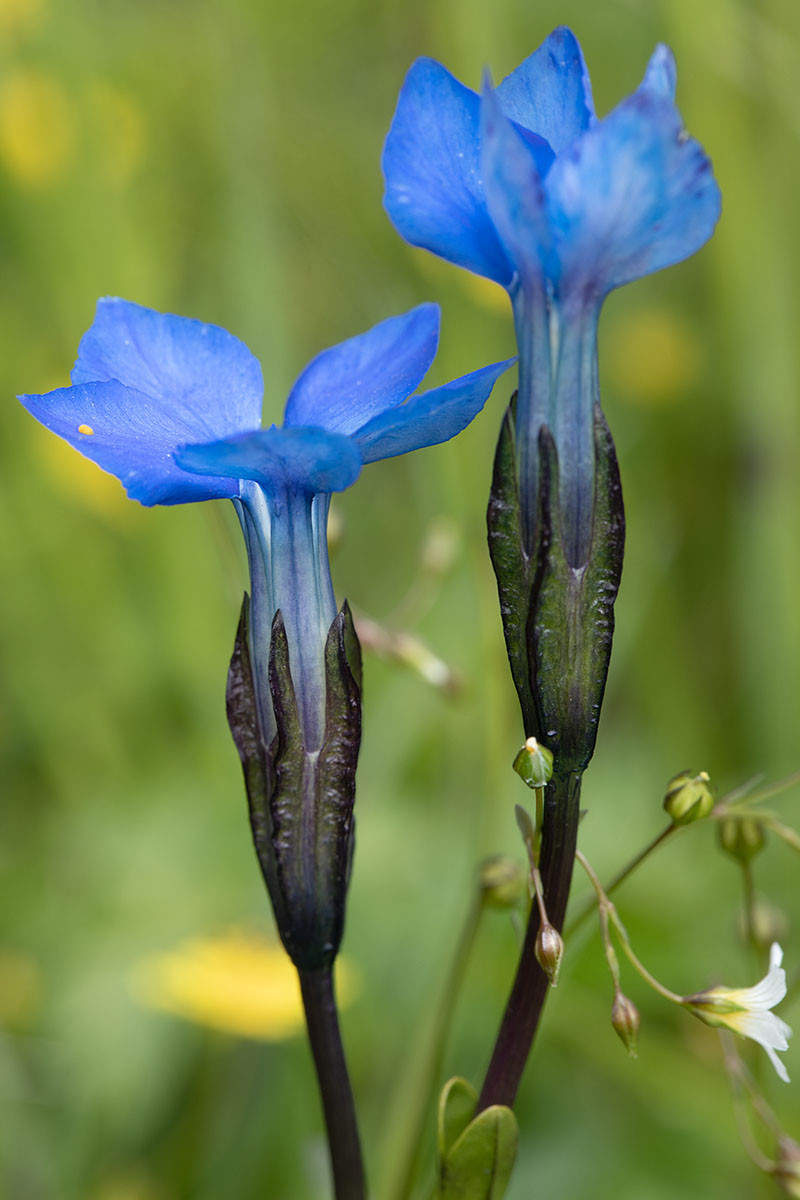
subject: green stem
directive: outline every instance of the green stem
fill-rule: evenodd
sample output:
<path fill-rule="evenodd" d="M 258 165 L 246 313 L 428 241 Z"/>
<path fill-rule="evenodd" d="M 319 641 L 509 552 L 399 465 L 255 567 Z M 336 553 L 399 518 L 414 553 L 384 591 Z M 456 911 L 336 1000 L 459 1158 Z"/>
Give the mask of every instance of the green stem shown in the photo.
<path fill-rule="evenodd" d="M 755 1140 L 751 1131 L 745 1101 L 749 1099 L 756 1114 L 773 1136 L 779 1139 L 783 1132 L 772 1111 L 755 1088 L 745 1068 L 734 1047 L 732 1035 L 723 1030 L 719 1030 L 725 1063 L 733 1096 L 735 1117 L 745 1151 L 759 1169 L 768 1173 L 772 1172 L 777 1164 L 765 1156 Z"/>
<path fill-rule="evenodd" d="M 400 1127 L 400 1134 L 393 1139 L 391 1165 L 387 1172 L 388 1183 L 381 1193 L 390 1200 L 405 1200 L 410 1194 L 422 1145 L 433 1106 L 433 1099 L 440 1084 L 447 1036 L 484 909 L 483 891 L 479 891 L 471 904 L 460 935 L 446 981 L 432 1020 L 422 1040 L 421 1049 L 411 1060 L 409 1069 L 396 1094 L 396 1118 L 388 1122 L 389 1130 Z"/>
<path fill-rule="evenodd" d="M 533 867 L 532 876 L 535 897 L 539 911 L 540 925 L 545 925 L 549 919 L 546 910 L 541 877 L 538 867 Z"/>
<path fill-rule="evenodd" d="M 794 786 L 800 782 L 800 771 L 797 771 L 771 785 L 768 785 L 760 791 L 743 796 L 742 799 L 746 799 L 750 803 L 759 804 L 766 800 L 778 795 Z"/>
<path fill-rule="evenodd" d="M 774 818 L 763 822 L 765 828 L 772 831 L 792 849 L 796 851 L 800 851 L 800 837 L 795 830 Z"/>
<path fill-rule="evenodd" d="M 672 823 L 621 869 L 604 890 L 605 895 L 609 896 L 660 846 L 682 827 Z M 576 916 L 569 923 L 566 928 L 565 937 L 573 935 L 595 908 L 594 902 L 590 899 Z"/>
<path fill-rule="evenodd" d="M 319 1085 L 326 1125 L 336 1200 L 365 1200 L 365 1181 L 354 1102 L 340 1034 L 331 968 L 317 970 L 298 970 L 310 1044 Z"/>
<path fill-rule="evenodd" d="M 542 786 L 535 788 L 535 838 L 533 848 L 534 859 L 535 865 L 538 865 L 541 849 L 541 844 L 544 816 L 544 793 L 545 789 Z"/>
<path fill-rule="evenodd" d="M 595 872 L 581 851 L 577 850 L 575 856 L 587 874 L 597 895 L 597 899 L 601 912 L 601 922 L 603 922 L 603 915 L 610 920 L 618 936 L 624 952 L 630 963 L 645 982 L 663 997 L 681 1006 L 685 1005 L 685 998 L 662 985 L 643 965 L 633 950 L 627 931 L 619 916 L 613 903 L 609 899 Z M 607 934 L 607 924 L 603 926 Z"/>
<path fill-rule="evenodd" d="M 748 861 L 742 864 L 744 922 L 745 938 L 758 959 L 760 953 L 760 948 L 756 934 L 755 889 L 751 865 Z"/>

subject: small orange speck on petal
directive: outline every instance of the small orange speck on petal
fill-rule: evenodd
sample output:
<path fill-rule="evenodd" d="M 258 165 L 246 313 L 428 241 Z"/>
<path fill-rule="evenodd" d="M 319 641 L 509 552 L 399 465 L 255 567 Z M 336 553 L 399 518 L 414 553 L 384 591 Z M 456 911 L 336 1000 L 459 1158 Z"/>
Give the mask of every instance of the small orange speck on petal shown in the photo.
<path fill-rule="evenodd" d="M 87 424 L 81 424 L 78 428 L 78 432 L 85 435 L 93 435 L 94 431 L 92 427 Z"/>

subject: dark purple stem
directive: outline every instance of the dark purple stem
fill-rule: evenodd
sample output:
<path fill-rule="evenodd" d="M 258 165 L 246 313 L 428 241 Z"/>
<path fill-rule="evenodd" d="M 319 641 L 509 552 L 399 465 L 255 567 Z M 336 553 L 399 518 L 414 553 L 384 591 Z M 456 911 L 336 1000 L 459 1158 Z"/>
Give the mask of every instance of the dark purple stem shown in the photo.
<path fill-rule="evenodd" d="M 310 1043 L 319 1085 L 327 1131 L 336 1200 L 365 1200 L 365 1181 L 354 1101 L 342 1045 L 330 967 L 317 970 L 299 971 L 299 975 Z"/>
<path fill-rule="evenodd" d="M 539 924 L 538 906 L 533 904 L 517 971 L 479 1099 L 477 1112 L 496 1104 L 512 1107 L 541 1016 L 548 988 L 548 982 L 535 957 L 535 945 Z M 567 906 L 577 841 L 581 774 L 554 775 L 545 792 L 545 812 L 540 867 L 548 919 L 561 931 Z"/>

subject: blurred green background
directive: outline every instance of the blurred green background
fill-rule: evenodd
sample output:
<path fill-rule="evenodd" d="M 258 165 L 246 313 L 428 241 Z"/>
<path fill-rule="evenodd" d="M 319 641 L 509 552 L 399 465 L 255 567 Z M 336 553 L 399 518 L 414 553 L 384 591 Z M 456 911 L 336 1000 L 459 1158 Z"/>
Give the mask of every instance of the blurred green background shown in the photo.
<path fill-rule="evenodd" d="M 499 79 L 563 22 L 581 36 L 602 113 L 637 84 L 655 41 L 669 41 L 679 61 L 679 103 L 689 129 L 709 148 L 724 195 L 724 215 L 714 240 L 693 260 L 613 295 L 601 321 L 603 398 L 620 456 L 630 526 L 615 649 L 597 753 L 585 781 L 582 847 L 606 877 L 661 828 L 663 783 L 680 768 L 707 769 L 720 789 L 799 767 L 800 413 L 797 354 L 800 16 L 795 0 L 494 0 L 137 0 L 0 0 L 0 372 L 3 382 L 0 449 L 0 1195 L 9 1200 L 314 1200 L 325 1195 L 325 1153 L 314 1082 L 302 1037 L 244 1040 L 144 1006 L 131 982 L 149 956 L 237 928 L 271 938 L 272 922 L 249 841 L 239 766 L 224 720 L 223 687 L 245 575 L 233 514 L 221 503 L 148 511 L 24 414 L 13 395 L 63 386 L 98 295 L 110 294 L 221 324 L 245 339 L 264 364 L 267 420 L 277 420 L 292 379 L 315 351 L 427 298 L 443 304 L 442 349 L 430 379 L 438 383 L 514 352 L 510 317 L 494 288 L 401 243 L 381 210 L 380 150 L 405 69 L 416 55 L 433 54 L 474 87 L 485 63 Z M 376 1199 L 394 1131 L 388 1099 L 436 996 L 483 855 L 518 850 L 512 811 L 522 787 L 509 768 L 521 735 L 485 545 L 484 512 L 494 443 L 509 380 L 458 442 L 370 468 L 336 507 L 341 536 L 333 567 L 338 594 L 393 631 L 409 629 L 459 675 L 454 696 L 398 663 L 368 655 L 356 858 L 344 952 L 358 983 L 343 1019 Z M 522 1148 L 510 1199 L 737 1200 L 775 1193 L 742 1152 L 715 1033 L 665 1006 L 628 973 L 625 987 L 642 1011 L 640 1059 L 629 1061 L 609 1026 L 611 995 L 596 933 L 572 946 L 519 1096 Z M 752 982 L 762 973 L 736 937 L 741 881 L 705 826 L 675 841 L 620 893 L 619 905 L 641 957 L 673 989 Z M 516 935 L 507 916 L 490 914 L 481 931 L 447 1054 L 446 1071 L 480 1081 L 515 964 Z M 797 861 L 779 844 L 756 861 L 756 885 L 786 911 L 789 971 L 799 962 Z M 800 1054 L 789 1051 L 790 1087 L 757 1064 L 786 1130 L 800 1138 Z M 790 792 L 781 806 L 790 824 L 799 798 Z M 800 1005 L 788 1001 L 781 1014 L 797 1026 Z"/>

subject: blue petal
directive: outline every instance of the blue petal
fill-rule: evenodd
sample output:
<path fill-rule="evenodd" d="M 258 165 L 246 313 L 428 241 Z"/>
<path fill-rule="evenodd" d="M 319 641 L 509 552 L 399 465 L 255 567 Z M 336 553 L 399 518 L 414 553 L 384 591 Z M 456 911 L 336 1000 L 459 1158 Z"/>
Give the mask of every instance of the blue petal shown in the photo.
<path fill-rule="evenodd" d="M 563 155 L 559 157 L 548 175 L 546 187 L 561 266 L 562 288 L 602 296 L 611 289 L 686 258 L 700 248 L 711 235 L 720 212 L 720 195 L 709 161 L 699 144 L 685 133 L 677 109 L 666 100 L 646 90 L 634 93 Z"/>
<path fill-rule="evenodd" d="M 648 63 L 639 91 L 648 91 L 667 100 L 674 101 L 677 81 L 677 69 L 673 54 L 669 47 L 663 44 L 658 44 Z"/>
<path fill-rule="evenodd" d="M 466 428 L 482 408 L 488 398 L 497 379 L 516 359 L 493 364 L 431 391 L 413 397 L 404 404 L 375 418 L 354 436 L 365 464 L 447 441 Z"/>
<path fill-rule="evenodd" d="M 540 278 L 543 271 L 551 270 L 552 241 L 542 180 L 531 152 L 513 124 L 503 114 L 496 93 L 486 84 L 482 100 L 482 160 L 487 202 L 493 221 L 519 276 L 524 280 L 531 277 Z"/>
<path fill-rule="evenodd" d="M 160 312 L 118 299 L 108 298 L 98 301 L 94 323 L 80 342 L 78 359 L 72 373 L 73 384 L 116 380 L 153 398 L 193 428 L 194 440 L 210 440 L 260 426 L 263 389 L 261 366 L 243 343 L 220 327 Z"/>
<path fill-rule="evenodd" d="M 541 46 L 507 77 L 497 88 L 498 99 L 505 115 L 524 128 L 535 132 L 545 139 L 557 155 L 594 123 L 595 118 L 590 78 L 578 40 L 569 28 L 559 27 L 551 33 Z"/>
<path fill-rule="evenodd" d="M 285 410 L 285 426 L 319 426 L 338 433 L 349 434 L 386 409 L 401 403 L 415 390 L 427 372 L 437 352 L 440 316 L 438 304 L 422 304 L 405 314 L 387 319 L 366 332 L 323 351 L 306 367 L 293 386 Z"/>
<path fill-rule="evenodd" d="M 478 96 L 455 79 L 441 64 L 423 57 L 413 64 L 406 77 L 383 152 L 382 164 L 386 183 L 384 205 L 389 216 L 404 239 L 506 286 L 513 273 L 486 208 L 480 166 L 480 109 Z"/>
<path fill-rule="evenodd" d="M 171 504 L 238 495 L 238 482 L 229 478 L 198 479 L 188 475 L 175 464 L 173 452 L 177 445 L 196 435 L 195 424 L 160 401 L 116 381 L 104 383 L 88 383 L 57 390 L 44 395 L 26 395 L 19 398 L 33 416 L 123 483 L 130 496 L 145 505 Z"/>
<path fill-rule="evenodd" d="M 182 446 L 175 454 L 176 460 L 184 470 L 202 475 L 230 475 L 256 481 L 272 496 L 287 489 L 310 494 L 342 491 L 351 485 L 358 476 L 361 466 L 361 457 L 354 440 L 344 435 L 313 427 L 277 428 L 266 429 L 208 444 Z"/>

